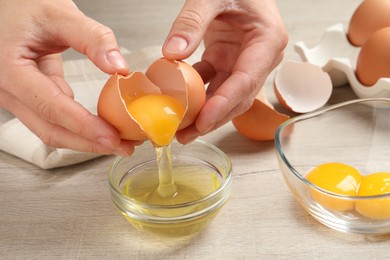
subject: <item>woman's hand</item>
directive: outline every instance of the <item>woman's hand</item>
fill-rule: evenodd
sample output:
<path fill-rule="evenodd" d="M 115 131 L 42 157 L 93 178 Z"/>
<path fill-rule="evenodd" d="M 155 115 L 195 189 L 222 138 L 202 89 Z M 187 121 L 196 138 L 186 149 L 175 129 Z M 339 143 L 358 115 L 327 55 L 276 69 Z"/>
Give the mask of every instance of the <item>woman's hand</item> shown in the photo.
<path fill-rule="evenodd" d="M 128 67 L 120 53 L 113 32 L 108 28 L 85 16 L 71 0 L 15 0 L 11 1 L 0 1 L 0 15 L 2 23 L 0 29 L 0 106 L 16 116 L 48 146 L 69 148 L 81 151 L 105 154 L 113 153 L 123 155 L 127 155 L 133 152 L 135 143 L 121 140 L 117 131 L 103 120 L 87 111 L 84 107 L 73 99 L 72 89 L 64 79 L 61 57 L 59 53 L 70 47 L 88 56 L 91 61 L 104 72 L 109 73 L 118 72 L 125 75 L 128 71 Z"/>
<path fill-rule="evenodd" d="M 198 137 L 219 127 L 250 108 L 256 96 L 270 72 L 279 64 L 282 59 L 284 50 L 287 44 L 288 36 L 275 2 L 271 0 L 221 0 L 217 1 L 203 0 L 187 0 L 183 8 L 175 21 L 163 47 L 163 53 L 166 58 L 175 59 L 184 59 L 190 56 L 204 39 L 205 49 L 201 61 L 193 65 L 205 82 L 209 83 L 207 90 L 207 100 L 195 123 L 189 127 L 178 132 L 177 139 L 183 143 L 187 143 Z"/>

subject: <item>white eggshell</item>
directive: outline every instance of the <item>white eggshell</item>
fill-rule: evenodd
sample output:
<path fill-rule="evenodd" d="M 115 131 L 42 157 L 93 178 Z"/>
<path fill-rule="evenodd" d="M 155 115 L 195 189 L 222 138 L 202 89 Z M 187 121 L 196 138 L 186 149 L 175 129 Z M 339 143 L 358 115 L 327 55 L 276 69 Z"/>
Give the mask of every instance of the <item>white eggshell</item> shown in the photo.
<path fill-rule="evenodd" d="M 293 111 L 299 113 L 305 113 L 313 111 L 325 105 L 330 98 L 333 88 L 329 74 L 325 72 L 318 66 L 307 62 L 303 63 L 294 61 L 289 61 L 282 64 L 280 68 L 277 70 L 274 83 L 275 91 L 281 103 Z"/>
<path fill-rule="evenodd" d="M 332 80 L 333 86 L 341 86 L 349 83 L 349 84 L 354 92 L 359 98 L 390 97 L 390 78 L 381 78 L 375 85 L 368 87 L 360 83 L 356 76 L 355 71 L 357 58 L 359 54 L 360 48 L 350 44 L 345 30 L 342 24 L 337 24 L 330 27 L 323 33 L 320 43 L 316 46 L 312 48 L 308 48 L 303 42 L 297 42 L 295 45 L 295 50 L 300 56 L 302 60 L 322 68 L 326 72 L 328 72 Z"/>

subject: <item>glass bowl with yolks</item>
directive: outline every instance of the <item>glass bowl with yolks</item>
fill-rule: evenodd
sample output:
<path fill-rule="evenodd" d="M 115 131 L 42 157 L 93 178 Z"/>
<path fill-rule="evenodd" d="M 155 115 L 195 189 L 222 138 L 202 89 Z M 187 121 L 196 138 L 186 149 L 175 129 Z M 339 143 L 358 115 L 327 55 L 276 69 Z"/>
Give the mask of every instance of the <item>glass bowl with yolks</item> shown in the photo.
<path fill-rule="evenodd" d="M 351 233 L 366 234 L 390 234 L 390 98 L 369 98 L 352 100 L 329 106 L 314 112 L 297 116 L 281 124 L 275 134 L 275 144 L 277 157 L 280 169 L 285 181 L 293 196 L 307 213 L 326 226 L 339 231 Z"/>
<path fill-rule="evenodd" d="M 226 203 L 230 194 L 232 174 L 232 168 L 230 160 L 222 151 L 213 145 L 200 140 L 196 140 L 190 144 L 182 145 L 175 141 L 165 148 L 170 150 L 167 158 L 162 158 L 170 163 L 171 169 L 170 178 L 165 178 L 161 171 L 159 160 L 161 155 L 159 150 L 148 141 L 138 147 L 130 157 L 118 157 L 114 162 L 109 173 L 109 184 L 112 201 L 125 218 L 136 228 L 151 234 L 166 237 L 190 237 L 202 231 L 216 216 L 219 211 Z"/>

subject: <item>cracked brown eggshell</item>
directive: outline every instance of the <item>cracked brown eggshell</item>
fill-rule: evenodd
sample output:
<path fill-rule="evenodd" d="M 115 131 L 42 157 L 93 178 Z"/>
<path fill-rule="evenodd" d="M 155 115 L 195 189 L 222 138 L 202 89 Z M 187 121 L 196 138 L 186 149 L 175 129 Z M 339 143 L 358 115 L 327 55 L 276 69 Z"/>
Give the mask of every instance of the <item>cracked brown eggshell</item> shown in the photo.
<path fill-rule="evenodd" d="M 98 116 L 104 119 L 117 129 L 122 139 L 131 140 L 146 140 L 147 136 L 139 125 L 132 117 L 127 110 L 125 103 L 144 95 L 159 93 L 169 95 L 179 100 L 186 109 L 184 116 L 180 125 L 179 130 L 184 128 L 193 123 L 202 107 L 205 102 L 206 96 L 204 82 L 196 70 L 190 65 L 182 61 L 175 61 L 162 58 L 150 65 L 145 74 L 141 72 L 132 72 L 125 76 L 115 74 L 110 77 L 103 88 L 99 96 L 97 108 Z"/>
<path fill-rule="evenodd" d="M 252 105 L 249 110 L 238 116 L 233 119 L 232 123 L 239 133 L 249 139 L 259 141 L 270 141 L 274 140 L 274 135 L 276 130 L 280 124 L 289 119 L 289 116 L 280 113 L 276 111 L 273 107 L 268 101 L 266 97 L 264 88 L 263 87 L 256 97 Z"/>

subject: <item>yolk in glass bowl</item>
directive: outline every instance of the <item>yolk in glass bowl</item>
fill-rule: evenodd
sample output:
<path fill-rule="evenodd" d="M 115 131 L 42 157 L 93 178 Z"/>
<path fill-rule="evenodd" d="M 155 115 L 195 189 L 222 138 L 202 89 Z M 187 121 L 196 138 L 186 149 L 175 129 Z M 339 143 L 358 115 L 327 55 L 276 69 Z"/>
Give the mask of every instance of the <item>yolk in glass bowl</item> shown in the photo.
<path fill-rule="evenodd" d="M 151 141 L 158 146 L 165 146 L 169 145 L 174 137 L 183 117 L 185 110 L 184 106 L 176 99 L 170 96 L 162 94 L 149 94 L 137 98 L 129 102 L 126 102 L 128 112 L 141 127 Z"/>
<path fill-rule="evenodd" d="M 358 170 L 351 166 L 345 164 L 334 162 L 322 164 L 314 168 L 306 175 L 306 179 L 318 187 L 322 189 L 338 195 L 356 196 L 360 181 L 361 181 L 362 177 Z M 320 192 L 312 188 L 311 193 L 312 198 L 324 207 L 330 209 L 340 211 L 354 210 L 354 201 L 352 200 L 341 199 Z"/>
<path fill-rule="evenodd" d="M 383 194 L 390 193 L 390 172 L 378 172 L 365 176 L 361 181 L 357 196 L 364 196 L 379 195 Z M 361 214 L 367 217 L 374 219 L 390 219 L 390 198 L 377 198 L 379 199 L 358 200 L 356 203 L 356 210 Z"/>

